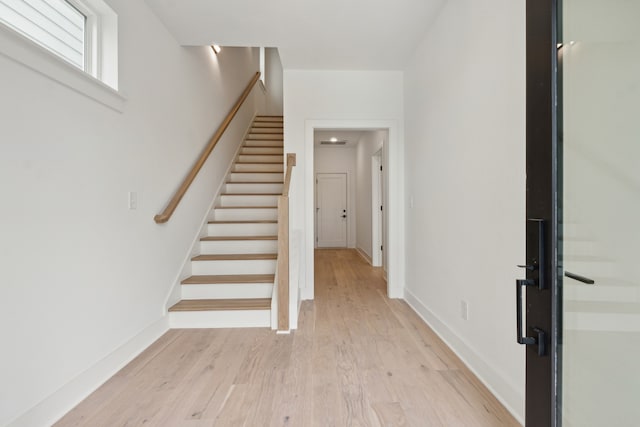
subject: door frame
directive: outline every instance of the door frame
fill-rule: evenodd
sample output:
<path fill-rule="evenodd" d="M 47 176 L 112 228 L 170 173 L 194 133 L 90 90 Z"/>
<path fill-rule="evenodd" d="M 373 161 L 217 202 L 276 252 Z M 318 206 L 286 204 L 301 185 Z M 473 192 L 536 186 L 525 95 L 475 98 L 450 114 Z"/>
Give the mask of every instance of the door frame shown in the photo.
<path fill-rule="evenodd" d="M 347 172 L 320 172 L 316 174 L 316 181 L 315 194 L 316 192 L 315 202 L 316 210 L 315 208 L 316 240 L 316 247 L 320 248 L 319 241 L 319 226 L 318 215 L 319 211 L 318 200 L 318 188 L 320 176 L 325 175 L 340 175 L 344 176 L 344 182 L 345 186 L 344 190 L 345 194 L 345 198 L 344 205 L 348 216 L 349 214 L 349 193 L 348 188 L 349 176 Z M 344 246 L 338 246 L 341 248 L 349 248 L 349 220 L 344 221 L 345 225 L 345 242 Z M 329 247 L 323 246 L 324 249 Z"/>
<path fill-rule="evenodd" d="M 383 177 L 381 169 L 383 166 L 382 155 L 383 147 L 372 155 L 371 162 L 372 167 L 371 172 L 371 185 L 372 183 L 371 194 L 372 198 L 371 215 L 372 219 L 371 224 L 372 230 L 371 234 L 372 238 L 372 250 L 371 264 L 375 267 L 381 267 L 383 264 L 383 255 L 381 247 L 384 243 L 383 238 L 383 212 L 380 208 L 383 204 L 383 192 L 382 183 Z"/>
<path fill-rule="evenodd" d="M 401 122 L 394 120 L 355 120 L 333 119 L 319 120 L 307 119 L 305 123 L 305 155 L 304 172 L 305 192 L 304 215 L 305 219 L 304 228 L 304 235 L 305 257 L 303 265 L 304 271 L 304 287 L 300 289 L 300 298 L 306 300 L 312 300 L 314 296 L 314 181 L 314 130 L 388 130 L 388 140 L 383 148 L 387 170 L 385 174 L 388 203 L 385 218 L 385 223 L 387 227 L 387 295 L 391 298 L 403 298 L 405 274 L 404 262 L 405 256 L 404 218 L 405 214 L 404 191 L 404 169 L 402 129 Z"/>
<path fill-rule="evenodd" d="M 541 286 L 526 286 L 526 321 L 523 335 L 537 337 L 537 342 L 526 345 L 525 425 L 533 427 L 557 427 L 561 425 L 561 353 L 562 307 L 559 271 L 560 261 L 558 248 L 560 201 L 562 197 L 560 135 L 561 124 L 560 87 L 558 51 L 561 0 L 526 0 L 526 169 L 527 175 L 526 194 L 526 265 L 536 265 L 535 271 L 527 270 L 526 278 Z M 540 357 L 538 342 L 541 336 L 536 334 L 534 328 L 545 331 L 545 354 Z"/>

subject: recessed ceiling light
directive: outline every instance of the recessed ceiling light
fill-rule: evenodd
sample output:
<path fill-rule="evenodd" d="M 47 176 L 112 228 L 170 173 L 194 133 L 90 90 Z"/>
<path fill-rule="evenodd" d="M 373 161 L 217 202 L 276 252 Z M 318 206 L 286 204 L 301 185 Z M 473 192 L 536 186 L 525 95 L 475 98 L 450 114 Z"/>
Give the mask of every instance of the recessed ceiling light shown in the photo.
<path fill-rule="evenodd" d="M 330 141 L 335 143 L 336 142 L 339 140 L 335 137 L 331 137 L 333 138 L 330 138 Z"/>

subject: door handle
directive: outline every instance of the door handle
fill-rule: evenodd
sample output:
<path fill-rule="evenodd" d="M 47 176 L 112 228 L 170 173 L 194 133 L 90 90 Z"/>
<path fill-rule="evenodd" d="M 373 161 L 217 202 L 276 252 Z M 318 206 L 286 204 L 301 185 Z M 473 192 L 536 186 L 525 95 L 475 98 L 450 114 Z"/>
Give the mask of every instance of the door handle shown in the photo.
<path fill-rule="evenodd" d="M 564 276 L 578 281 L 587 284 L 591 285 L 595 284 L 595 280 L 582 276 L 566 271 L 565 270 L 564 275 Z"/>
<path fill-rule="evenodd" d="M 537 236 L 538 250 L 537 256 L 532 257 L 532 261 L 525 265 L 518 265 L 518 267 L 523 268 L 532 273 L 537 272 L 537 279 L 531 278 L 516 280 L 516 315 L 517 343 L 524 345 L 537 345 L 537 352 L 540 357 L 546 355 L 546 341 L 547 333 L 543 330 L 537 327 L 531 327 L 536 336 L 532 337 L 524 335 L 523 327 L 522 288 L 529 286 L 535 286 L 540 290 L 544 290 L 546 281 L 545 270 L 546 255 L 545 250 L 546 243 L 545 236 L 545 220 L 530 218 L 526 220 L 537 225 Z"/>
<path fill-rule="evenodd" d="M 537 345 L 538 349 L 538 356 L 544 356 L 546 353 L 546 332 L 543 330 L 537 327 L 532 328 L 536 335 L 535 337 L 524 336 L 523 329 L 522 298 L 522 289 L 526 286 L 536 286 L 535 280 L 531 279 L 518 279 L 516 282 L 516 292 L 517 342 L 523 345 Z"/>

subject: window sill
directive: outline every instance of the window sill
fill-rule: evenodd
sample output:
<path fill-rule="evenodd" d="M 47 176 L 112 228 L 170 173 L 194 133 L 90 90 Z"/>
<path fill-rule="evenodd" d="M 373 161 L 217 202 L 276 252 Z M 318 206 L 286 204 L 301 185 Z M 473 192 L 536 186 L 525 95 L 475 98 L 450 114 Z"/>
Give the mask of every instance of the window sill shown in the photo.
<path fill-rule="evenodd" d="M 8 27 L 0 23 L 0 54 L 31 69 L 36 72 L 61 84 L 118 112 L 123 112 L 126 99 L 121 93 L 97 79 L 72 65 Z"/>

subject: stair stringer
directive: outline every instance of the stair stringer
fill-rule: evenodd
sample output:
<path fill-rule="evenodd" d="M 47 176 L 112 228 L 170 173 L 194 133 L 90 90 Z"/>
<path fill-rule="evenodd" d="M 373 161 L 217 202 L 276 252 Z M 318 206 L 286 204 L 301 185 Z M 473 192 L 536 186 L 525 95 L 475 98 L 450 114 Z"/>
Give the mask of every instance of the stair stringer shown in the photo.
<path fill-rule="evenodd" d="M 218 200 L 222 191 L 226 184 L 226 177 L 231 173 L 232 169 L 238 158 L 245 142 L 252 129 L 255 119 L 260 115 L 256 113 L 251 119 L 247 127 L 243 136 L 239 141 L 234 155 L 224 175 L 225 177 L 213 194 L 211 201 L 206 210 L 197 233 L 194 237 L 191 243 L 190 250 L 186 255 L 178 272 L 173 281 L 169 291 L 164 301 L 163 313 L 167 317 L 169 308 L 181 300 L 182 296 L 182 292 L 181 281 L 192 274 L 191 267 L 191 259 L 195 256 L 200 255 L 200 238 L 206 236 L 210 212 L 214 207 Z"/>

